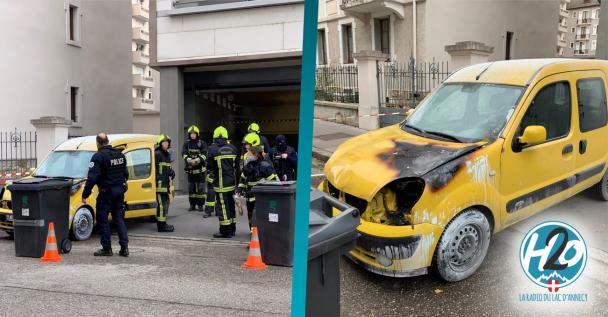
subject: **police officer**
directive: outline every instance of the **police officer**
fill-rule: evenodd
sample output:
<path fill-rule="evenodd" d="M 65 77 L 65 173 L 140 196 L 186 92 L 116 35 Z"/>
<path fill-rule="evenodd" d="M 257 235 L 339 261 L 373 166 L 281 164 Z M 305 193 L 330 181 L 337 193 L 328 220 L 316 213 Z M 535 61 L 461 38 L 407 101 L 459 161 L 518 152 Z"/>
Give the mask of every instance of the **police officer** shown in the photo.
<path fill-rule="evenodd" d="M 188 139 L 184 144 L 182 150 L 182 155 L 185 162 L 185 170 L 188 176 L 189 192 L 189 199 L 190 207 L 188 211 L 196 210 L 197 206 L 199 211 L 204 211 L 204 207 L 206 198 L 205 181 L 207 147 L 207 145 L 200 138 L 199 128 L 193 125 L 188 128 Z"/>
<path fill-rule="evenodd" d="M 263 146 L 264 153 L 269 153 L 269 152 L 271 148 L 268 140 L 265 136 L 261 135 L 260 134 L 260 127 L 257 123 L 253 122 L 248 127 L 248 133 L 255 133 L 259 135 L 261 143 Z M 243 147 L 243 152 L 244 154 L 245 150 Z"/>
<path fill-rule="evenodd" d="M 167 224 L 166 220 L 169 210 L 171 180 L 175 177 L 175 173 L 172 167 L 172 161 L 169 149 L 171 146 L 171 139 L 162 133 L 157 140 L 157 147 L 155 151 L 156 182 L 157 202 L 157 228 L 158 232 L 174 232 L 174 226 Z"/>
<path fill-rule="evenodd" d="M 255 133 L 250 133 L 245 136 L 246 148 L 250 155 L 248 155 L 248 161 L 244 163 L 244 167 L 241 174 L 240 181 L 235 194 L 246 197 L 249 224 L 250 230 L 255 224 L 255 219 L 253 219 L 253 214 L 255 206 L 255 197 L 251 190 L 254 186 L 263 181 L 272 180 L 279 180 L 271 162 L 264 158 L 263 152 L 263 148 L 261 145 L 260 137 Z"/>
<path fill-rule="evenodd" d="M 93 155 L 89 164 L 89 169 L 86 183 L 82 195 L 83 204 L 87 204 L 86 200 L 91 194 L 93 188 L 96 184 L 99 192 L 97 197 L 96 212 L 97 223 L 101 236 L 100 241 L 102 248 L 94 252 L 94 256 L 113 256 L 111 244 L 111 233 L 107 215 L 111 214 L 117 230 L 121 248 L 119 252 L 120 256 L 129 257 L 127 228 L 124 222 L 123 214 L 124 210 L 124 195 L 126 190 L 128 175 L 126 158 L 121 151 L 110 146 L 108 138 L 105 133 L 99 133 L 96 138 L 98 151 Z"/>
<path fill-rule="evenodd" d="M 286 139 L 284 135 L 278 135 L 275 140 L 276 144 L 270 151 L 268 158 L 273 162 L 274 168 L 278 175 L 281 181 L 286 181 L 296 180 L 297 170 L 297 152 L 291 146 L 287 145 Z"/>
<path fill-rule="evenodd" d="M 236 176 L 236 170 L 239 162 L 238 150 L 233 145 L 228 143 L 228 131 L 223 126 L 219 126 L 214 130 L 213 137 L 213 142 L 209 149 L 207 159 L 207 169 L 213 173 L 213 185 L 215 193 L 215 209 L 216 213 L 219 217 L 219 232 L 213 235 L 214 238 L 229 238 L 234 237 L 236 230 L 236 219 L 234 195 L 237 181 Z"/>

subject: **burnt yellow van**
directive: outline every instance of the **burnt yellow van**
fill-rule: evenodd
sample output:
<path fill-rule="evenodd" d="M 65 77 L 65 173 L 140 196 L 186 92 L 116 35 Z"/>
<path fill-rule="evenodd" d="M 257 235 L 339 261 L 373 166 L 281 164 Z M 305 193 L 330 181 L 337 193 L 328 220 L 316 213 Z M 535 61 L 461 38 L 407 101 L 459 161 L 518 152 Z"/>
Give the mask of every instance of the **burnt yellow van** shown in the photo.
<path fill-rule="evenodd" d="M 57 146 L 47 157 L 32 174 L 33 177 L 54 177 L 69 178 L 73 180 L 73 185 L 71 189 L 69 220 L 71 238 L 75 240 L 86 240 L 91 236 L 95 221 L 95 203 L 98 191 L 97 187 L 94 187 L 92 194 L 87 201 L 87 204 L 83 204 L 81 196 L 86 180 L 90 159 L 97 150 L 95 135 L 70 139 Z M 127 160 L 127 166 L 129 174 L 128 189 L 125 195 L 126 206 L 125 218 L 147 217 L 156 216 L 156 194 L 154 152 L 157 136 L 151 135 L 129 134 L 117 134 L 108 136 L 110 143 L 113 147 L 121 149 Z M 13 230 L 12 220 L 11 199 L 10 191 L 3 189 L 0 193 L 0 229 L 12 234 Z"/>
<path fill-rule="evenodd" d="M 349 140 L 338 148 L 323 169 L 327 179 L 320 186 L 326 192 L 358 208 L 362 213 L 356 249 L 349 254 L 350 258 L 370 271 L 384 275 L 401 277 L 425 274 L 431 268 L 447 281 L 457 281 L 467 278 L 477 270 L 486 255 L 492 234 L 595 185 L 599 199 L 608 200 L 608 139 L 606 89 L 608 62 L 597 60 L 531 59 L 493 62 L 470 66 L 456 72 L 422 102 L 408 118 L 401 123 L 371 132 Z"/>

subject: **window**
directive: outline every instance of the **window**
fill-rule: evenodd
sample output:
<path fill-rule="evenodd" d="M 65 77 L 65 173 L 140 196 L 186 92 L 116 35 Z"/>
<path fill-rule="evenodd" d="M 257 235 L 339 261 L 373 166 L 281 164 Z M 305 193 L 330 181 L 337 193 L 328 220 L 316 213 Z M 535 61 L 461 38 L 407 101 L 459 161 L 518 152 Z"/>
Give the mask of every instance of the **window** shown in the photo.
<path fill-rule="evenodd" d="M 151 153 L 150 149 L 138 149 L 132 151 L 126 152 L 125 155 L 127 162 L 127 168 L 129 175 L 129 180 L 140 179 L 144 179 L 148 178 L 151 174 Z"/>
<path fill-rule="evenodd" d="M 597 35 L 598 25 L 595 25 L 592 30 L 592 35 Z"/>
<path fill-rule="evenodd" d="M 599 9 L 595 9 L 594 11 L 593 18 L 595 19 L 599 19 L 599 11 L 600 11 Z"/>
<path fill-rule="evenodd" d="M 579 113 L 580 132 L 585 132 L 597 129 L 606 126 L 608 119 L 608 110 L 606 100 L 605 85 L 602 79 L 598 78 L 592 78 L 588 79 L 582 79 L 577 81 L 577 93 Z"/>
<path fill-rule="evenodd" d="M 505 41 L 505 60 L 510 60 L 512 57 L 512 42 L 514 33 L 509 31 L 506 32 Z"/>
<path fill-rule="evenodd" d="M 67 7 L 66 12 L 66 40 L 67 44 L 76 46 L 80 46 L 81 38 L 81 19 L 80 8 L 72 2 L 77 2 L 75 1 L 71 1 Z"/>
<path fill-rule="evenodd" d="M 70 93 L 69 99 L 70 119 L 74 122 L 79 122 L 80 117 L 79 119 L 78 98 L 78 87 L 74 87 L 72 86 L 71 85 L 69 95 Z"/>
<path fill-rule="evenodd" d="M 317 60 L 319 65 L 326 65 L 327 63 L 326 41 L 326 33 L 324 29 L 320 29 L 318 30 L 317 39 L 317 55 L 318 53 Z"/>
<path fill-rule="evenodd" d="M 597 44 L 597 40 L 593 39 L 595 40 L 591 40 L 590 49 L 590 50 L 595 51 L 596 49 Z"/>
<path fill-rule="evenodd" d="M 343 24 L 342 27 L 342 37 L 343 59 L 343 63 L 349 64 L 354 62 L 353 57 L 353 32 L 351 24 Z"/>
<path fill-rule="evenodd" d="M 518 132 L 517 137 L 521 136 L 526 127 L 534 125 L 544 126 L 547 131 L 547 140 L 555 140 L 566 136 L 570 130 L 572 106 L 571 108 L 570 85 L 566 82 L 557 82 L 544 87 L 538 92 L 523 118 Z"/>
<path fill-rule="evenodd" d="M 575 28 L 573 28 L 575 27 L 571 28 L 571 33 L 575 33 Z"/>
<path fill-rule="evenodd" d="M 375 22 L 375 49 L 385 54 L 390 54 L 390 18 L 386 18 L 376 19 Z"/>
<path fill-rule="evenodd" d="M 572 12 L 572 18 L 576 18 L 577 17 L 577 13 L 576 12 Z"/>
<path fill-rule="evenodd" d="M 574 42 L 570 42 L 570 48 L 574 48 Z"/>

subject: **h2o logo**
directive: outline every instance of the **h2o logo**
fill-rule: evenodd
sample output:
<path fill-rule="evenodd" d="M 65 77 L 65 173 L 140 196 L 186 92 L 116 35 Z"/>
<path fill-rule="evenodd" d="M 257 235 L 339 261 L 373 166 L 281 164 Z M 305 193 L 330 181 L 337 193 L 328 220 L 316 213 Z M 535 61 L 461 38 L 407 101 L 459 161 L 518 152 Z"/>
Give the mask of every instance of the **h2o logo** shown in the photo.
<path fill-rule="evenodd" d="M 520 260 L 522 267 L 528 278 L 538 285 L 542 287 L 548 288 L 550 292 L 569 285 L 573 283 L 582 273 L 585 267 L 587 260 L 587 250 L 586 245 L 581 235 L 570 225 L 560 222 L 544 222 L 536 226 L 529 231 L 522 242 L 520 249 Z"/>

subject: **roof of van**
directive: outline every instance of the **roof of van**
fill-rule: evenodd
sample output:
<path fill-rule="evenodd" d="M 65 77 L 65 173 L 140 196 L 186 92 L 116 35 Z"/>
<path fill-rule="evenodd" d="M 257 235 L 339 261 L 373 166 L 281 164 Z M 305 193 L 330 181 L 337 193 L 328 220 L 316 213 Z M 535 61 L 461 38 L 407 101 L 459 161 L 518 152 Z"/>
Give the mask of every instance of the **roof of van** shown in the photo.
<path fill-rule="evenodd" d="M 97 151 L 96 140 L 96 136 L 83 136 L 85 137 L 80 137 L 69 139 L 56 147 L 55 150 L 64 151 L 72 151 L 76 150 L 87 151 Z M 155 144 L 157 136 L 144 134 L 109 134 L 108 138 L 112 146 L 117 146 L 125 144 L 138 143 L 150 143 Z"/>
<path fill-rule="evenodd" d="M 595 69 L 604 71 L 608 70 L 608 61 L 602 60 L 549 58 L 547 59 L 530 59 L 510 60 L 490 62 L 472 65 L 461 69 L 450 76 L 445 82 L 472 82 L 502 84 L 521 86 L 529 85 L 536 78 L 543 78 L 549 75 L 562 72 Z"/>

